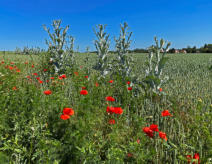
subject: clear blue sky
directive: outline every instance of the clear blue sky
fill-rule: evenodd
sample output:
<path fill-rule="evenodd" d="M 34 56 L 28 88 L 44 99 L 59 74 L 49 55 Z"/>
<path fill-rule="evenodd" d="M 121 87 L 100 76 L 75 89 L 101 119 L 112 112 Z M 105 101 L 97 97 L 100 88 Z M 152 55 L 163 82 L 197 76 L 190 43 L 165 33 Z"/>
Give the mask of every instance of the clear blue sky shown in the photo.
<path fill-rule="evenodd" d="M 80 51 L 84 51 L 87 46 L 90 46 L 93 51 L 95 49 L 93 43 L 95 36 L 92 29 L 98 24 L 107 24 L 107 32 L 110 33 L 112 45 L 110 49 L 114 49 L 114 44 L 113 37 L 119 35 L 120 23 L 127 21 L 133 34 L 131 48 L 145 48 L 153 44 L 153 37 L 156 36 L 172 42 L 172 47 L 178 48 L 187 47 L 187 45 L 200 47 L 205 43 L 212 43 L 212 0 L 59 0 L 0 0 L 0 50 L 14 50 L 16 46 L 21 48 L 24 46 L 38 46 L 46 49 L 45 38 L 49 38 L 47 34 L 43 29 L 42 24 L 50 26 L 53 19 L 62 19 L 62 26 L 70 25 L 69 34 L 73 35 L 76 39 L 76 46 L 80 45 Z"/>

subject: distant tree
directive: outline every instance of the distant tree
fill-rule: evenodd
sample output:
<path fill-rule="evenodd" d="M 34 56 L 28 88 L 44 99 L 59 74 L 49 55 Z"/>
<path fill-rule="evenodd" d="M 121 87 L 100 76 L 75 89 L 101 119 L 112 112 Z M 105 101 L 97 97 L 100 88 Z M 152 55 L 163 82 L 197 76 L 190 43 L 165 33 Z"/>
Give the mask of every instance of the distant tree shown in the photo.
<path fill-rule="evenodd" d="M 175 48 L 171 48 L 168 52 L 169 53 L 175 53 Z"/>
<path fill-rule="evenodd" d="M 196 53 L 197 51 L 197 50 L 196 46 L 194 46 L 191 51 L 193 52 L 191 53 Z"/>

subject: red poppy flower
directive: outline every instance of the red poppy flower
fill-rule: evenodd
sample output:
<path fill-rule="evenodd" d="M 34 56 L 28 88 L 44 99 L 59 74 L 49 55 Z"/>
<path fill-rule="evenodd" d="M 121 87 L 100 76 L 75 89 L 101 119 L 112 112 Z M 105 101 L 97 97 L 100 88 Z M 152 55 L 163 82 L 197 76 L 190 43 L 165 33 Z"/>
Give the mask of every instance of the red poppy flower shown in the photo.
<path fill-rule="evenodd" d="M 29 79 L 32 77 L 29 76 L 25 76 Z"/>
<path fill-rule="evenodd" d="M 34 65 L 30 66 L 33 68 L 34 68 Z"/>
<path fill-rule="evenodd" d="M 149 126 L 151 127 L 149 128 L 153 131 L 154 131 L 158 132 L 159 130 L 158 129 L 158 125 L 154 124 L 153 124 Z"/>
<path fill-rule="evenodd" d="M 127 81 L 128 86 L 131 82 L 129 81 Z"/>
<path fill-rule="evenodd" d="M 106 110 L 108 114 L 109 113 L 111 114 L 114 113 L 115 108 L 114 107 L 110 107 L 108 106 Z"/>
<path fill-rule="evenodd" d="M 48 69 L 43 69 L 44 72 L 48 71 L 46 70 Z"/>
<path fill-rule="evenodd" d="M 159 91 L 162 92 L 162 88 L 159 88 Z"/>
<path fill-rule="evenodd" d="M 88 78 L 88 76 L 85 76 L 85 78 Z"/>
<path fill-rule="evenodd" d="M 194 160 L 195 158 L 198 162 L 198 164 L 200 164 L 200 160 L 199 153 L 195 153 L 192 159 L 192 156 L 190 155 L 186 155 L 186 157 L 188 161 L 189 164 L 193 158 Z M 192 164 L 196 164 L 194 161 Z"/>
<path fill-rule="evenodd" d="M 86 87 L 82 87 L 82 89 L 86 89 Z"/>
<path fill-rule="evenodd" d="M 172 116 L 169 112 L 168 110 L 164 110 L 161 114 L 163 117 L 170 116 Z"/>
<path fill-rule="evenodd" d="M 48 90 L 44 91 L 45 96 L 46 95 L 48 95 L 52 94 L 52 91 L 51 90 Z"/>
<path fill-rule="evenodd" d="M 13 67 L 11 66 L 8 67 L 10 68 L 8 69 L 13 70 Z"/>
<path fill-rule="evenodd" d="M 186 157 L 189 164 L 191 162 L 192 156 L 191 155 L 187 155 Z"/>
<path fill-rule="evenodd" d="M 128 87 L 128 90 L 132 90 L 132 87 Z"/>
<path fill-rule="evenodd" d="M 49 81 L 50 80 L 46 80 L 47 84 Z"/>
<path fill-rule="evenodd" d="M 88 93 L 88 91 L 86 90 L 81 90 L 80 93 L 82 95 L 87 95 Z"/>
<path fill-rule="evenodd" d="M 44 82 L 40 80 L 39 79 L 39 83 L 42 84 Z"/>
<path fill-rule="evenodd" d="M 122 114 L 123 113 L 123 109 L 120 107 L 110 107 L 108 106 L 106 111 L 108 112 L 106 113 L 114 114 L 112 113 L 118 114 Z"/>
<path fill-rule="evenodd" d="M 20 69 L 16 69 L 16 72 L 19 72 L 17 73 L 21 72 Z"/>
<path fill-rule="evenodd" d="M 154 133 L 153 130 L 152 130 L 148 127 L 144 127 L 143 130 L 143 132 L 147 134 L 150 138 L 153 138 L 154 137 Z"/>
<path fill-rule="evenodd" d="M 134 156 L 133 155 L 132 153 L 128 153 L 127 155 L 129 158 Z"/>
<path fill-rule="evenodd" d="M 60 117 L 61 119 L 66 120 L 70 118 L 70 116 L 65 114 L 62 114 Z"/>
<path fill-rule="evenodd" d="M 15 86 L 11 89 L 16 90 L 17 90 L 17 87 Z"/>
<path fill-rule="evenodd" d="M 64 74 L 60 76 L 59 77 L 60 80 L 63 79 L 67 78 L 65 74 Z"/>
<path fill-rule="evenodd" d="M 61 75 L 61 77 L 65 79 L 66 78 L 67 78 L 65 74 Z"/>
<path fill-rule="evenodd" d="M 96 88 L 97 87 L 100 85 L 96 82 L 95 86 L 96 84 Z"/>
<path fill-rule="evenodd" d="M 3 64 L 4 64 L 4 61 L 0 62 Z"/>
<path fill-rule="evenodd" d="M 114 119 L 110 119 L 108 123 L 112 125 L 115 124 L 115 120 Z"/>
<path fill-rule="evenodd" d="M 74 73 L 77 77 L 79 74 L 78 72 L 74 72 Z"/>
<path fill-rule="evenodd" d="M 165 140 L 166 142 L 167 140 L 166 133 L 163 133 L 161 130 L 159 133 L 160 138 Z"/>
<path fill-rule="evenodd" d="M 123 109 L 120 107 L 114 107 L 114 113 L 117 114 L 121 115 L 123 113 Z"/>
<path fill-rule="evenodd" d="M 51 77 L 49 78 L 53 80 L 54 78 L 55 77 Z"/>
<path fill-rule="evenodd" d="M 193 159 L 194 159 L 198 160 L 198 164 L 200 164 L 200 160 L 199 153 L 195 153 L 193 157 Z M 192 163 L 194 164 L 196 162 Z"/>
<path fill-rule="evenodd" d="M 74 115 L 74 110 L 71 108 L 64 108 L 63 111 L 64 116 L 65 115 L 70 115 L 68 116 Z"/>
<path fill-rule="evenodd" d="M 40 77 L 35 78 L 38 80 L 40 80 Z"/>
<path fill-rule="evenodd" d="M 109 83 L 113 83 L 115 81 L 111 80 L 110 79 Z"/>
<path fill-rule="evenodd" d="M 33 75 L 38 76 L 38 74 L 37 73 L 33 73 Z"/>
<path fill-rule="evenodd" d="M 108 101 L 115 101 L 115 99 L 113 97 L 109 96 L 105 98 L 107 102 Z"/>

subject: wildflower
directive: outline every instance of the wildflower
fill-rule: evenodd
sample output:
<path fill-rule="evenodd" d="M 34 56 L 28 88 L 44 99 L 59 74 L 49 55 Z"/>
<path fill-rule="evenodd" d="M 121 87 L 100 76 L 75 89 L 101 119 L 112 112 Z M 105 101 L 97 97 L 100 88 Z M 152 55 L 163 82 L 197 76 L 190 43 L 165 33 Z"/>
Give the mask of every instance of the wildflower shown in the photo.
<path fill-rule="evenodd" d="M 110 107 L 108 106 L 106 110 L 108 114 L 109 113 L 111 114 L 114 113 L 114 107 Z"/>
<path fill-rule="evenodd" d="M 25 76 L 29 79 L 32 77 L 29 76 Z"/>
<path fill-rule="evenodd" d="M 148 127 L 144 127 L 143 130 L 143 132 L 147 134 L 150 138 L 153 138 L 154 136 L 153 130 L 152 130 Z"/>
<path fill-rule="evenodd" d="M 60 76 L 64 79 L 67 78 L 65 74 L 64 74 Z"/>
<path fill-rule="evenodd" d="M 34 65 L 30 66 L 33 68 L 34 68 Z"/>
<path fill-rule="evenodd" d="M 11 89 L 16 90 L 17 90 L 17 87 L 15 86 Z"/>
<path fill-rule="evenodd" d="M 163 117 L 170 116 L 172 116 L 169 112 L 168 110 L 164 110 L 161 114 Z"/>
<path fill-rule="evenodd" d="M 77 77 L 79 74 L 78 72 L 74 72 L 74 73 Z"/>
<path fill-rule="evenodd" d="M 88 91 L 86 90 L 81 90 L 80 93 L 82 95 L 87 95 L 88 93 Z"/>
<path fill-rule="evenodd" d="M 53 78 L 55 77 L 50 77 L 51 80 L 55 79 Z"/>
<path fill-rule="evenodd" d="M 153 131 L 158 132 L 159 130 L 158 129 L 158 125 L 152 124 L 151 126 L 150 124 L 150 129 Z"/>
<path fill-rule="evenodd" d="M 50 80 L 46 80 L 47 84 L 49 81 Z"/>
<path fill-rule="evenodd" d="M 44 72 L 48 71 L 46 70 L 48 69 L 43 69 Z"/>
<path fill-rule="evenodd" d="M 82 87 L 82 89 L 86 89 L 86 87 Z"/>
<path fill-rule="evenodd" d="M 132 90 L 132 87 L 128 87 L 128 90 Z"/>
<path fill-rule="evenodd" d="M 121 115 L 123 113 L 123 109 L 120 107 L 114 107 L 114 113 L 117 114 Z"/>
<path fill-rule="evenodd" d="M 71 108 L 64 108 L 63 111 L 64 116 L 65 115 L 70 115 L 68 116 L 74 115 L 74 110 Z"/>
<path fill-rule="evenodd" d="M 85 76 L 85 78 L 88 78 L 88 76 Z"/>
<path fill-rule="evenodd" d="M 48 90 L 44 91 L 45 96 L 46 95 L 48 95 L 52 94 L 52 91 L 51 90 Z"/>
<path fill-rule="evenodd" d="M 16 69 L 16 72 L 20 73 L 21 72 L 20 69 Z"/>
<path fill-rule="evenodd" d="M 95 86 L 96 84 L 96 88 L 97 87 L 100 85 L 96 82 Z"/>
<path fill-rule="evenodd" d="M 38 76 L 38 74 L 37 73 L 33 73 L 33 75 Z"/>
<path fill-rule="evenodd" d="M 128 153 L 127 155 L 129 158 L 134 156 L 133 155 L 132 153 Z"/>
<path fill-rule="evenodd" d="M 186 156 L 188 163 L 190 163 L 192 158 L 192 156 L 190 155 L 186 155 Z"/>
<path fill-rule="evenodd" d="M 13 70 L 13 67 L 9 66 L 9 69 L 12 70 Z"/>
<path fill-rule="evenodd" d="M 165 140 L 166 142 L 167 140 L 166 133 L 163 133 L 161 130 L 159 133 L 160 138 Z"/>
<path fill-rule="evenodd" d="M 111 80 L 110 79 L 109 83 L 113 83 L 115 81 Z"/>
<path fill-rule="evenodd" d="M 60 76 L 59 77 L 60 80 L 67 78 L 65 74 L 64 74 Z"/>
<path fill-rule="evenodd" d="M 115 101 L 115 99 L 113 97 L 109 96 L 105 98 L 107 102 L 108 101 Z"/>
<path fill-rule="evenodd" d="M 77 77 L 79 74 L 78 72 L 74 72 L 74 73 Z"/>
<path fill-rule="evenodd" d="M 40 80 L 40 77 L 35 78 L 38 80 Z"/>
<path fill-rule="evenodd" d="M 198 102 L 202 103 L 202 99 L 200 98 L 199 97 Z"/>
<path fill-rule="evenodd" d="M 194 159 L 198 160 L 198 164 L 200 164 L 200 160 L 199 153 L 195 153 L 193 157 L 193 159 Z M 194 164 L 194 163 L 193 162 L 193 164 Z"/>
<path fill-rule="evenodd" d="M 127 81 L 128 86 L 131 82 L 129 81 Z"/>
<path fill-rule="evenodd" d="M 159 91 L 162 92 L 162 88 L 159 88 Z"/>
<path fill-rule="evenodd" d="M 112 125 L 115 124 L 115 120 L 114 119 L 110 119 L 108 123 Z"/>
<path fill-rule="evenodd" d="M 110 107 L 108 106 L 106 110 L 108 112 L 106 113 L 114 114 L 112 113 L 118 114 L 119 114 L 119 115 L 123 113 L 123 109 L 120 107 Z"/>
<path fill-rule="evenodd" d="M 195 153 L 193 157 L 193 158 L 192 157 L 191 155 L 186 155 L 186 157 L 188 161 L 188 163 L 190 163 L 192 159 L 195 159 L 197 162 L 198 160 L 198 164 L 200 164 L 200 160 L 199 153 Z M 194 164 L 195 164 L 195 162 L 191 163 Z"/>
<path fill-rule="evenodd" d="M 65 114 L 62 114 L 60 117 L 61 119 L 66 120 L 70 118 L 70 116 Z"/>

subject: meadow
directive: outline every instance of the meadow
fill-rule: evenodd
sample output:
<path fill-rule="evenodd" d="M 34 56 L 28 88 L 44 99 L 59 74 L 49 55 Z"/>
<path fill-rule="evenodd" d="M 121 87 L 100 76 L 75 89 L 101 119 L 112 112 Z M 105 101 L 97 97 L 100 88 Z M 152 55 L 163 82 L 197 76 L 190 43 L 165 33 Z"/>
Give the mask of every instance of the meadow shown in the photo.
<path fill-rule="evenodd" d="M 171 163 L 212 163 L 212 72 L 209 68 L 212 64 L 212 54 L 167 54 L 168 60 L 163 70 L 163 74 L 169 76 L 169 80 L 160 89 L 157 94 L 147 94 L 139 84 L 134 83 L 129 79 L 123 80 L 119 75 L 102 79 L 98 79 L 99 74 L 92 68 L 97 59 L 97 54 L 85 53 L 76 53 L 76 64 L 74 68 L 62 75 L 52 74 L 48 65 L 42 65 L 43 61 L 42 55 L 16 55 L 12 53 L 0 54 L 0 144 L 0 163 L 60 163 L 64 164 L 75 163 L 154 163 L 158 164 Z M 144 77 L 146 67 L 145 63 L 148 59 L 148 54 L 128 54 L 134 59 L 133 70 L 136 77 Z M 112 60 L 116 54 L 110 54 L 108 59 Z"/>

